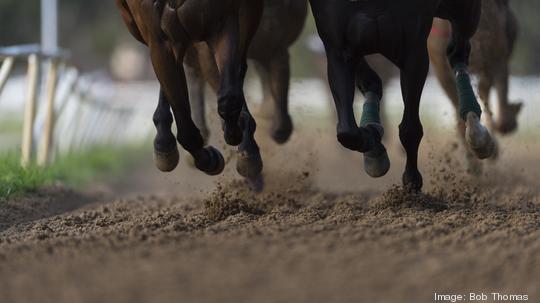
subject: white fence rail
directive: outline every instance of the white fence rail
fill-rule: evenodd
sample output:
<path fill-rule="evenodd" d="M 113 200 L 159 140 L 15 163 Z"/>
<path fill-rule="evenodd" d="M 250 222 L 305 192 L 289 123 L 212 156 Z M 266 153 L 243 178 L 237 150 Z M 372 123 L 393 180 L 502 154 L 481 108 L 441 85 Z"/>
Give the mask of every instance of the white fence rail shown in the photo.
<path fill-rule="evenodd" d="M 0 48 L 0 97 L 5 86 L 8 81 L 16 63 L 26 61 L 27 66 L 26 75 L 26 87 L 23 116 L 23 122 L 21 144 L 21 165 L 26 167 L 35 162 L 41 166 L 46 166 L 55 158 L 56 153 L 71 152 L 87 149 L 97 145 L 114 145 L 125 144 L 142 139 L 141 136 L 132 136 L 139 122 L 137 110 L 123 106 L 115 106 L 113 100 L 105 100 L 96 96 L 91 78 L 81 76 L 76 68 L 68 63 L 69 53 L 63 50 L 53 53 L 46 53 L 37 45 L 24 45 L 19 46 Z M 41 72 L 42 66 L 46 72 Z"/>

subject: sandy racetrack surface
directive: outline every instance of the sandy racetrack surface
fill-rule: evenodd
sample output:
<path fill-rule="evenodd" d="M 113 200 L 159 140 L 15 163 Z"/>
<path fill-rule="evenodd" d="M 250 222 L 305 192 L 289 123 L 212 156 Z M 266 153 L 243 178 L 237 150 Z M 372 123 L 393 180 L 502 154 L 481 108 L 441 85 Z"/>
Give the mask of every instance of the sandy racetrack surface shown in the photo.
<path fill-rule="evenodd" d="M 57 187 L 29 197 L 0 202 L 0 302 L 433 302 L 434 293 L 464 294 L 473 293 L 527 294 L 531 302 L 540 302 L 540 209 L 534 155 L 525 151 L 508 152 L 480 178 L 472 178 L 462 171 L 461 152 L 427 139 L 423 148 L 423 166 L 426 188 L 423 194 L 414 194 L 393 185 L 399 182 L 403 159 L 393 146 L 393 168 L 389 176 L 381 180 L 369 180 L 363 174 L 360 156 L 341 150 L 330 133 L 301 130 L 286 147 L 269 146 L 265 150 L 267 190 L 261 195 L 251 194 L 232 172 L 213 181 L 183 166 L 173 176 L 154 173 L 149 159 L 124 178 L 97 189 L 75 192 Z"/>

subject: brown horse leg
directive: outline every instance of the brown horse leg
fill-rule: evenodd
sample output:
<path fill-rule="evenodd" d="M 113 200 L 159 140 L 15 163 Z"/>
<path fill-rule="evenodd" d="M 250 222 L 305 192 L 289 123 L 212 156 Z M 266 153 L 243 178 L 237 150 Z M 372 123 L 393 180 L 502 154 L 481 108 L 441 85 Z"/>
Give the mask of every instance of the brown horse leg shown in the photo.
<path fill-rule="evenodd" d="M 289 99 L 288 99 L 290 80 L 290 69 L 289 54 L 287 50 L 281 52 L 270 61 L 268 65 L 268 69 L 270 77 L 270 86 L 275 109 L 273 117 L 273 123 L 271 133 L 273 140 L 280 144 L 286 143 L 289 139 L 293 130 L 293 125 L 291 117 L 289 113 Z"/>
<path fill-rule="evenodd" d="M 192 67 L 186 65 L 185 70 L 189 85 L 188 85 L 190 104 L 192 112 L 192 117 L 196 126 L 198 127 L 204 140 L 205 144 L 208 143 L 210 133 L 208 125 L 206 120 L 205 95 L 205 85 L 206 83 L 201 74 Z"/>
<path fill-rule="evenodd" d="M 194 158 L 196 167 L 200 170 L 210 175 L 215 175 L 221 173 L 224 167 L 224 161 L 220 152 L 216 149 L 212 147 L 204 147 L 204 140 L 199 130 L 196 126 L 191 117 L 191 113 L 188 92 L 185 75 L 182 64 L 177 64 L 174 54 L 168 44 L 155 38 L 149 43 L 151 60 L 158 78 L 161 84 L 164 93 L 164 97 L 171 107 L 177 124 L 178 133 L 177 138 L 182 147 L 190 153 Z M 184 54 L 183 50 L 177 49 L 178 61 L 182 62 Z"/>
<path fill-rule="evenodd" d="M 506 65 L 498 74 L 495 78 L 495 86 L 497 94 L 498 99 L 498 103 L 499 115 L 498 120 L 495 124 L 496 129 L 499 133 L 504 134 L 508 134 L 516 130 L 518 126 L 518 116 L 523 104 L 521 102 L 517 103 L 510 103 L 508 99 L 509 75 L 508 67 Z"/>
<path fill-rule="evenodd" d="M 245 75 L 247 68 L 247 63 L 245 57 L 243 58 L 239 48 L 240 46 L 240 32 L 238 18 L 230 17 L 226 22 L 222 31 L 218 36 L 208 42 L 213 51 L 215 59 L 220 75 L 220 87 L 218 91 L 218 112 L 223 121 L 223 128 L 225 141 L 230 145 L 236 146 L 240 144 L 242 140 L 242 131 L 238 123 L 244 100 L 243 88 Z"/>
<path fill-rule="evenodd" d="M 231 145 L 238 145 L 237 171 L 242 176 L 246 178 L 254 190 L 259 191 L 263 187 L 261 174 L 263 166 L 259 148 L 254 138 L 256 123 L 249 111 L 243 92 L 244 79 L 247 71 L 247 51 L 258 26 L 263 6 L 262 1 L 252 1 L 246 1 L 238 18 L 231 17 L 226 23 L 222 32 L 217 38 L 209 42 L 215 53 L 215 58 L 221 77 L 221 82 L 218 94 L 218 111 L 223 120 L 224 136 L 227 143 Z"/>
<path fill-rule="evenodd" d="M 267 119 L 271 119 L 274 115 L 275 110 L 274 106 L 274 102 L 270 82 L 270 76 L 268 68 L 268 62 L 261 62 L 253 61 L 255 67 L 260 79 L 262 89 L 263 97 L 261 105 L 257 113 L 257 116 Z"/>

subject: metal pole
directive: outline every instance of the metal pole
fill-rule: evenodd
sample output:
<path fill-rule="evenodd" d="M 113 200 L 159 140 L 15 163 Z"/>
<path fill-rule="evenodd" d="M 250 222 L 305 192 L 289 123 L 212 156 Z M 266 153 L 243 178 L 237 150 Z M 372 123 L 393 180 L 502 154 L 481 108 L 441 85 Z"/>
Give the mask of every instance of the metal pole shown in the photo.
<path fill-rule="evenodd" d="M 41 43 L 42 51 L 48 54 L 58 52 L 58 5 L 57 0 L 41 0 Z"/>

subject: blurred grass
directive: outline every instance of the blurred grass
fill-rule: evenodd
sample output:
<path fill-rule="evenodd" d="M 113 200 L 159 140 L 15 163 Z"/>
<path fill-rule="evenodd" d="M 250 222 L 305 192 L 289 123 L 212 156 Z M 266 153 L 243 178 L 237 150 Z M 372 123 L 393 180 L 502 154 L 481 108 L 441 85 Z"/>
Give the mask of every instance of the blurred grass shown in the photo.
<path fill-rule="evenodd" d="M 7 198 L 33 191 L 52 184 L 56 182 L 60 182 L 70 187 L 78 187 L 102 177 L 110 178 L 119 175 L 127 166 L 135 161 L 142 152 L 140 147 L 124 147 L 120 148 L 98 147 L 83 153 L 64 155 L 50 166 L 46 168 L 41 168 L 35 165 L 25 169 L 20 166 L 20 157 L 18 153 L 12 152 L 0 156 L 0 198 Z"/>

